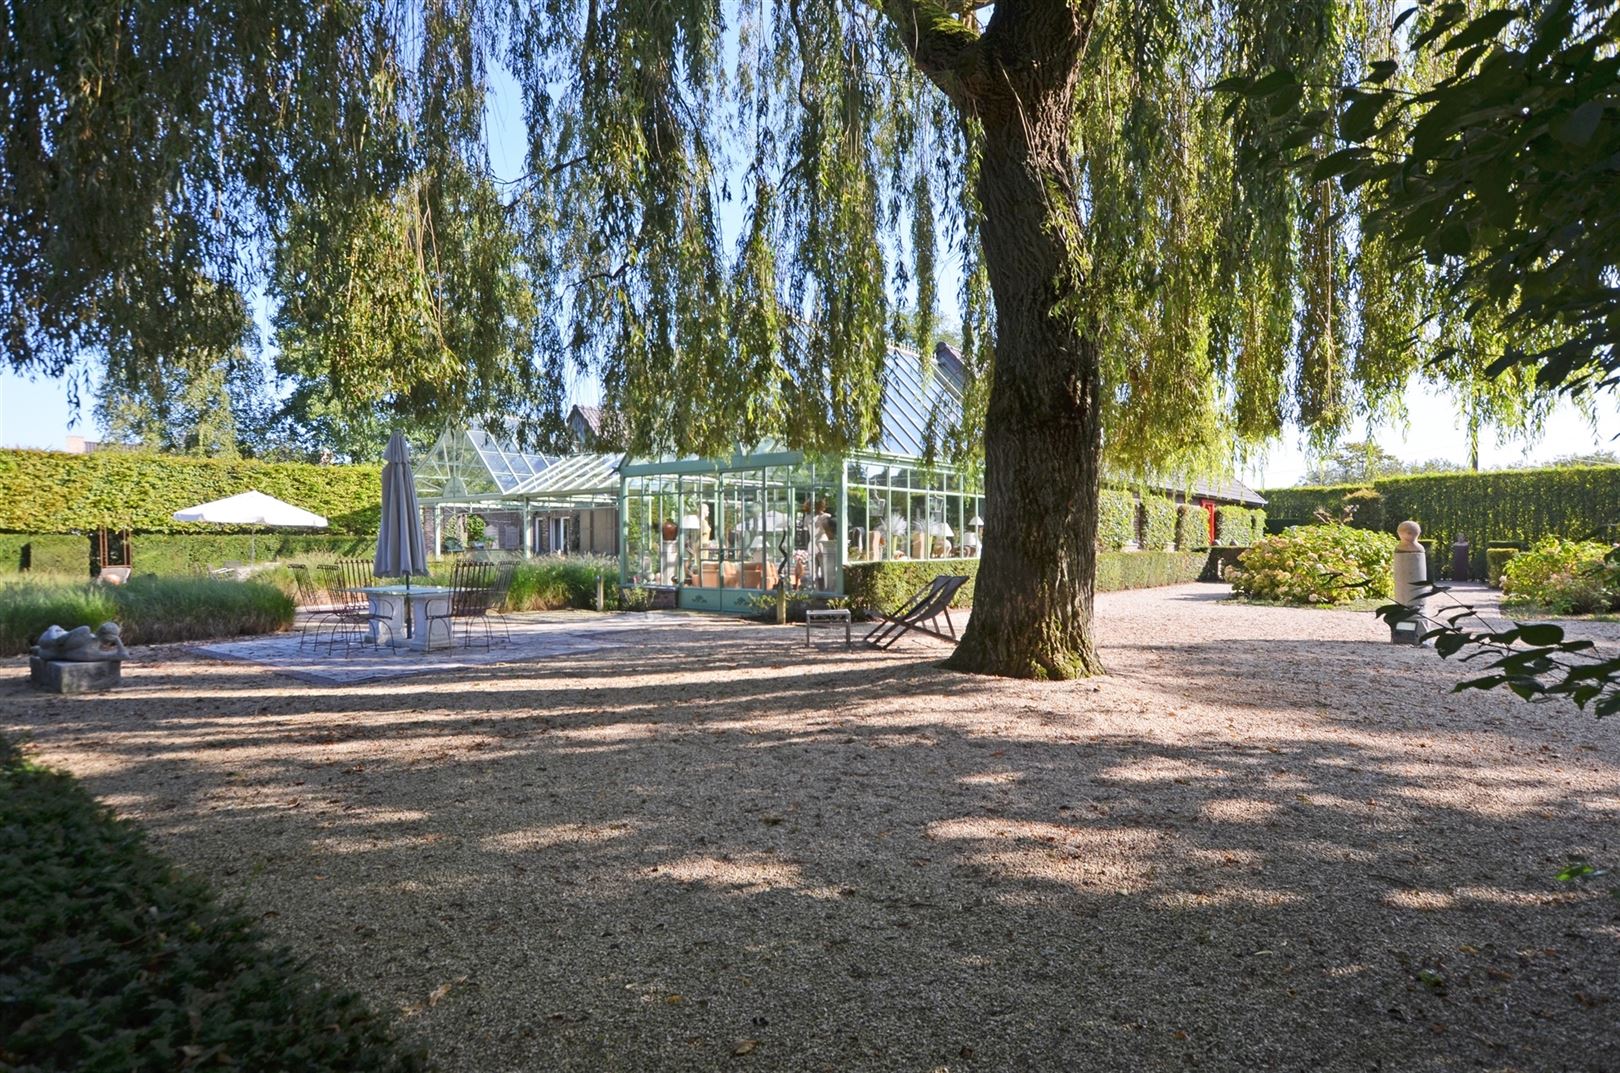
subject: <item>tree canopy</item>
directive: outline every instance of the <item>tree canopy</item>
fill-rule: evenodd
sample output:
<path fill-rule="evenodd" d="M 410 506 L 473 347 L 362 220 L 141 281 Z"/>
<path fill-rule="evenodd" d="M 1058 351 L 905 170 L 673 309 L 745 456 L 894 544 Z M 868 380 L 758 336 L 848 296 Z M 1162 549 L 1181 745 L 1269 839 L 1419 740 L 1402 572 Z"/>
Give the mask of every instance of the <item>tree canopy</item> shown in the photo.
<path fill-rule="evenodd" d="M 1431 272 L 1376 226 L 1377 193 L 1271 165 L 1292 149 L 1327 151 L 1330 134 L 1280 122 L 1290 110 L 1328 114 L 1364 65 L 1397 62 L 1396 8 L 1383 0 L 1214 1 L 910 0 L 560 0 L 512 6 L 479 0 L 350 0 L 333 4 L 71 0 L 10 6 L 0 77 L 7 114 L 0 159 L 0 312 L 13 365 L 55 374 L 93 356 L 138 371 L 179 354 L 222 355 L 234 342 L 240 296 L 264 288 L 286 370 L 317 384 L 334 407 L 422 420 L 512 420 L 522 432 L 561 432 L 569 370 L 596 373 L 632 451 L 713 453 L 769 439 L 816 450 L 871 444 L 896 324 L 927 361 L 944 283 L 955 279 L 968 384 L 964 425 L 940 431 L 946 451 L 984 451 L 990 542 L 960 666 L 1062 676 L 1095 668 L 1088 637 L 1098 475 L 1102 463 L 1143 474 L 1220 468 L 1237 443 L 1264 441 L 1292 419 L 1322 439 L 1395 402 L 1422 357 L 1420 318 L 1434 310 Z M 1525 393 L 1482 386 L 1495 329 L 1454 309 L 1440 321 L 1450 380 L 1472 385 L 1483 412 L 1514 415 Z M 489 174 L 486 104 L 494 66 L 509 70 L 521 94 L 528 172 L 507 185 Z M 1295 73 L 1236 97 L 1211 91 L 1218 79 L 1279 68 Z"/>

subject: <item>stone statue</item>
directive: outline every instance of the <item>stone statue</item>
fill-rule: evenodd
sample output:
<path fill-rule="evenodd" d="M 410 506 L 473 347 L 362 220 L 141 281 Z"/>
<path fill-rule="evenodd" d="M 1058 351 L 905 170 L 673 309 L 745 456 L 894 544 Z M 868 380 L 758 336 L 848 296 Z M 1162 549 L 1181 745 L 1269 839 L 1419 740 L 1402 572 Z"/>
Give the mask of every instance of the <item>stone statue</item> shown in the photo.
<path fill-rule="evenodd" d="M 87 626 L 80 626 L 70 632 L 57 625 L 51 626 L 41 634 L 32 650 L 33 655 L 43 660 L 65 662 L 83 662 L 116 661 L 126 658 L 128 654 L 121 640 L 120 626 L 112 622 L 105 622 L 94 632 Z"/>

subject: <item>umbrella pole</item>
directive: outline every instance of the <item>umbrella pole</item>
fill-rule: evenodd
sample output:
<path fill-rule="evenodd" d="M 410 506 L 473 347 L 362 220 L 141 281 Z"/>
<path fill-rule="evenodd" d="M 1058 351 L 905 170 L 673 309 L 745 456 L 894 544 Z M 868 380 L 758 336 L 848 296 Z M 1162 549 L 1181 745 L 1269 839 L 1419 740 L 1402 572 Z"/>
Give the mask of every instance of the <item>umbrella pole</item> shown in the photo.
<path fill-rule="evenodd" d="M 407 572 L 405 576 L 405 584 L 406 590 L 404 602 L 405 627 L 408 641 L 412 639 L 413 631 L 413 617 L 411 611 L 411 600 L 410 591 L 411 575 Z"/>

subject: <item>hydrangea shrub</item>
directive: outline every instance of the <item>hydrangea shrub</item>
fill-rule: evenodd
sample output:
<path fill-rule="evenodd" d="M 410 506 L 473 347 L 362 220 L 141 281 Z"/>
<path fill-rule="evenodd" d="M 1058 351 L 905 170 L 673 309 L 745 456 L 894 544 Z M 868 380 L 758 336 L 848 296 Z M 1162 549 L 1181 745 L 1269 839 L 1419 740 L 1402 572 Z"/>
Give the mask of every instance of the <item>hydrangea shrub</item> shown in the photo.
<path fill-rule="evenodd" d="M 1393 536 L 1336 523 L 1293 526 L 1250 547 L 1226 573 L 1236 594 L 1252 599 L 1306 605 L 1328 605 L 1345 603 L 1361 597 L 1391 597 L 1393 589 L 1393 557 L 1396 541 Z"/>

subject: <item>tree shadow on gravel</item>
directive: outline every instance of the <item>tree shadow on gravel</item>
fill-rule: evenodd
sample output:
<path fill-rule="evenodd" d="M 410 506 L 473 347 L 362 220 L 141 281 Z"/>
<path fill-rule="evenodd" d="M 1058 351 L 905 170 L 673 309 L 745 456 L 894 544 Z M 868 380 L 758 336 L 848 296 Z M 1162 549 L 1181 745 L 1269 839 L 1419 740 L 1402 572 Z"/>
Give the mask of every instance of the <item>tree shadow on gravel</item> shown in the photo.
<path fill-rule="evenodd" d="M 1113 646 L 1109 681 L 1042 686 L 941 673 L 931 647 L 898 657 L 824 650 L 808 658 L 777 643 L 675 643 L 634 660 L 619 652 L 478 676 L 286 690 L 285 681 L 174 663 L 137 678 L 129 695 L 50 700 L 0 690 L 0 725 L 26 729 L 120 808 L 137 814 L 170 854 L 213 879 L 331 974 L 393 1008 L 447 1070 L 761 1070 L 1612 1070 L 1620 1041 L 1620 901 L 1552 877 L 1571 853 L 1615 861 L 1616 749 L 1584 721 L 1550 743 L 1504 698 L 1472 694 L 1425 713 L 1415 696 L 1442 683 L 1429 662 L 1384 664 L 1361 643 L 1243 641 Z"/>

